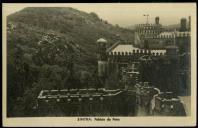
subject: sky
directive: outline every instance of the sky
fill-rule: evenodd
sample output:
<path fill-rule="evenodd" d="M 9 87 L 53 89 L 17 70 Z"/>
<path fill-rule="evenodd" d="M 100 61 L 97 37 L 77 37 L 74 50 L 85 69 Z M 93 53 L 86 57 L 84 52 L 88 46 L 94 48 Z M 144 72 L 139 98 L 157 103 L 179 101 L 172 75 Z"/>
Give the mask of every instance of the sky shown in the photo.
<path fill-rule="evenodd" d="M 14 13 L 23 9 L 26 7 L 70 7 L 86 12 L 90 13 L 91 12 L 95 12 L 98 16 L 104 20 L 106 20 L 110 23 L 115 25 L 116 24 L 117 24 L 122 27 L 132 26 L 136 24 L 145 23 L 146 23 L 146 18 L 143 14 L 148 14 L 149 23 L 154 23 L 154 20 L 156 16 L 160 16 L 160 22 L 162 25 L 166 25 L 175 24 L 179 23 L 181 18 L 187 18 L 191 15 L 192 16 L 194 11 L 196 7 L 195 4 L 185 3 L 168 3 L 164 4 L 148 3 L 147 4 L 143 3 L 113 3 L 81 3 L 75 4 L 77 3 L 57 4 L 22 4 L 17 3 L 15 4 L 3 4 L 3 12 L 7 15 Z"/>

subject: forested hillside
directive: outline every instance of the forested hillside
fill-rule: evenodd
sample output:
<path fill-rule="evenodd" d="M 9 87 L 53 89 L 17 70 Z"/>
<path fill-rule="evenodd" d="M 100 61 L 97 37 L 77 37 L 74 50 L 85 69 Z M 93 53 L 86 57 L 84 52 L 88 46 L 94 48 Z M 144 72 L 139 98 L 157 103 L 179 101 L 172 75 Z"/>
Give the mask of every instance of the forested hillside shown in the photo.
<path fill-rule="evenodd" d="M 96 53 L 97 51 L 96 40 L 102 37 L 106 39 L 111 46 L 114 43 L 118 40 L 118 34 L 120 39 L 126 42 L 133 42 L 133 31 L 114 26 L 98 17 L 96 13 L 87 13 L 71 8 L 63 8 L 55 7 L 57 8 L 41 7 L 38 8 L 34 7 L 26 8 L 7 17 L 7 71 L 8 75 L 7 77 L 8 101 L 8 116 L 38 116 L 39 114 L 34 111 L 36 99 L 39 93 L 43 89 L 52 89 L 75 88 L 94 88 L 101 87 L 97 77 L 97 62 Z"/>

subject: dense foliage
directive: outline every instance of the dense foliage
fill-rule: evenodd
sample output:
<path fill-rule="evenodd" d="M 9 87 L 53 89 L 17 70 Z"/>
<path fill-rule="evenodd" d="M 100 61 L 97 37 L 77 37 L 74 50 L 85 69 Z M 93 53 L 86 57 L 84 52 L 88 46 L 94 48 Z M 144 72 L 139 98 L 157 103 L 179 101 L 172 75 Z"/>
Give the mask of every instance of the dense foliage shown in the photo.
<path fill-rule="evenodd" d="M 114 26 L 101 19 L 94 13 L 87 13 L 70 8 L 32 8 L 26 8 L 21 11 L 8 16 L 7 19 L 8 23 L 7 36 L 7 78 L 7 94 L 8 116 L 38 116 L 39 114 L 35 112 L 36 99 L 39 93 L 43 89 L 52 89 L 75 88 L 95 88 L 102 87 L 97 77 L 97 73 L 96 40 L 102 37 L 107 39 L 110 45 L 117 41 L 117 35 L 120 35 L 125 42 L 133 42 L 133 31 L 121 28 L 118 26 Z"/>

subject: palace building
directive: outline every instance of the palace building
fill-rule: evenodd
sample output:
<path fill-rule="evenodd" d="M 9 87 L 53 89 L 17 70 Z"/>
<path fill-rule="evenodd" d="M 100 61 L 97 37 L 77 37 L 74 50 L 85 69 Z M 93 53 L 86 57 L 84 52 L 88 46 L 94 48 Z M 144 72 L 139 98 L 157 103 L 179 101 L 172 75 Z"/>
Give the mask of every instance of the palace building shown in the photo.
<path fill-rule="evenodd" d="M 149 23 L 144 24 L 140 24 L 136 25 L 135 30 L 135 34 L 134 45 L 141 48 L 148 49 L 163 49 L 167 46 L 171 45 L 175 45 L 180 46 L 184 44 L 186 44 L 189 46 L 185 49 L 189 50 L 190 46 L 190 37 L 191 35 L 190 30 L 190 26 L 191 18 L 189 17 L 189 26 L 187 29 L 187 22 L 186 18 L 182 18 L 181 20 L 180 27 L 178 30 L 168 31 L 165 29 L 163 27 L 159 22 L 159 17 L 156 17 L 155 19 L 155 23 L 153 24 L 147 24 Z"/>

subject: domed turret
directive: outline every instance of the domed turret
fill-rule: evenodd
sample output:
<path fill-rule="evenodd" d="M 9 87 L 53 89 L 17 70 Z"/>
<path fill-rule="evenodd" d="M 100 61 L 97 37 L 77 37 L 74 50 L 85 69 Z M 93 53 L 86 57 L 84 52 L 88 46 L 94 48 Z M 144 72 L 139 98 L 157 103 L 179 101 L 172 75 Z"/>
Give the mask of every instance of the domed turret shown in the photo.
<path fill-rule="evenodd" d="M 97 42 L 98 52 L 97 51 L 98 55 L 98 59 L 101 60 L 106 60 L 107 59 L 106 56 L 107 42 L 107 40 L 103 38 L 101 38 L 96 41 Z"/>
<path fill-rule="evenodd" d="M 103 38 L 98 39 L 96 42 L 99 43 L 107 43 L 107 40 Z"/>

